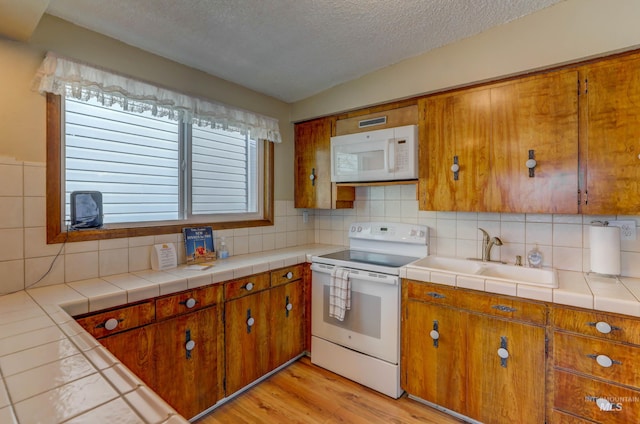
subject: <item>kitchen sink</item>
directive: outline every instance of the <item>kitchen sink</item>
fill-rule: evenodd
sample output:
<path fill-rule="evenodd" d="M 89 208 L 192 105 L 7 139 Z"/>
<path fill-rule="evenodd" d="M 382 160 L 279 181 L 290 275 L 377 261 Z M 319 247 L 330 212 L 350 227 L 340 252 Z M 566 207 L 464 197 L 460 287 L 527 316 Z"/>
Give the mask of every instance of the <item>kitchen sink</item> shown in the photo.
<path fill-rule="evenodd" d="M 428 256 L 413 263 L 412 266 L 428 269 L 434 271 L 444 272 L 470 276 L 483 277 L 489 279 L 509 282 L 517 284 L 522 284 L 533 285 L 551 288 L 558 288 L 557 272 L 555 270 L 546 268 L 532 268 L 493 262 L 484 262 L 477 260 L 448 257 Z"/>

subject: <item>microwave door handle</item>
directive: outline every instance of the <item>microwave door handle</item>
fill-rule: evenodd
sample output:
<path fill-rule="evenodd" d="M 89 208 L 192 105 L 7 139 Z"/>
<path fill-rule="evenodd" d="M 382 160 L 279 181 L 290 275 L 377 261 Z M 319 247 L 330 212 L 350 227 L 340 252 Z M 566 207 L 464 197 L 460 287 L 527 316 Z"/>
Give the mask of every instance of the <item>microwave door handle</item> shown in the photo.
<path fill-rule="evenodd" d="M 387 152 L 387 170 L 390 174 L 391 173 L 395 171 L 395 139 L 390 139 L 389 141 L 388 139 Z"/>

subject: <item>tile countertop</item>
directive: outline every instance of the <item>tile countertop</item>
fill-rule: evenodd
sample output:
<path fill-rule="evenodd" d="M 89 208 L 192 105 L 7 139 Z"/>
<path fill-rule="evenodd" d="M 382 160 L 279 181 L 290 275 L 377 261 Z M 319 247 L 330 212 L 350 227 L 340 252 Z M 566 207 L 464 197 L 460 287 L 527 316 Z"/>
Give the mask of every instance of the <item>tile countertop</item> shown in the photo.
<path fill-rule="evenodd" d="M 480 276 L 459 275 L 453 272 L 435 271 L 411 264 L 402 269 L 401 276 L 405 278 L 465 288 L 565 305 L 616 313 L 640 317 L 640 279 L 628 277 L 611 278 L 595 274 L 586 274 L 579 272 L 557 270 L 559 287 L 555 289 L 538 286 L 511 283 Z"/>
<path fill-rule="evenodd" d="M 338 251 L 345 247 L 314 244 L 233 257 L 217 261 L 212 268 L 205 270 L 191 270 L 184 266 L 165 271 L 148 270 L 32 289 L 0 296 L 0 424 L 14 423 L 89 423 L 106 422 L 162 424 L 189 423 L 150 389 L 80 326 L 72 316 L 246 276 L 309 261 L 311 256 Z"/>
<path fill-rule="evenodd" d="M 212 269 L 191 271 L 184 266 L 168 271 L 143 271 L 32 289 L 0 296 L 0 423 L 69 423 L 104 422 L 173 424 L 188 423 L 74 321 L 72 316 L 159 296 L 310 261 L 310 256 L 338 251 L 345 247 L 315 244 L 233 257 L 216 262 Z M 559 288 L 555 289 L 506 283 L 489 279 L 434 272 L 409 264 L 401 273 L 402 277 L 592 309 L 620 313 L 640 317 L 640 279 L 623 277 L 619 280 L 559 270 Z"/>

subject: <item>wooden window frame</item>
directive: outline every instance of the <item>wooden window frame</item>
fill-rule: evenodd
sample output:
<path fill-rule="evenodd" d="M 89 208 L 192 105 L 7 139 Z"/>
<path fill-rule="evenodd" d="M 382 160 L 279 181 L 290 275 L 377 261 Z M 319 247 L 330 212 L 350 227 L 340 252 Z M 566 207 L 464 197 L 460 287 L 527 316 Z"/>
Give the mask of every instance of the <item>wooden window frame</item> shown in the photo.
<path fill-rule="evenodd" d="M 273 143 L 265 141 L 264 154 L 264 176 L 263 219 L 240 221 L 216 222 L 211 223 L 201 222 L 196 223 L 184 221 L 178 224 L 109 228 L 103 228 L 68 231 L 62 227 L 62 159 L 61 155 L 62 137 L 62 100 L 61 96 L 48 93 L 46 104 L 46 144 L 46 212 L 47 244 L 145 236 L 180 233 L 184 227 L 210 226 L 215 230 L 265 226 L 273 225 L 274 215 L 274 148 Z"/>

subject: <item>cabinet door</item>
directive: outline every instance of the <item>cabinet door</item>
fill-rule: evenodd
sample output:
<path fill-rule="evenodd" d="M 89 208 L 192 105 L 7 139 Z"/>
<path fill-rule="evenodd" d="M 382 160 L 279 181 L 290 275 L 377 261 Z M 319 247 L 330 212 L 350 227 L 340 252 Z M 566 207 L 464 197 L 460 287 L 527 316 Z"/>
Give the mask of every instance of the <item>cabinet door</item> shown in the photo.
<path fill-rule="evenodd" d="M 469 313 L 467 332 L 468 366 L 468 400 L 467 416 L 485 423 L 545 423 L 545 328 L 503 320 Z M 507 359 L 500 356 L 504 352 L 508 354 Z"/>
<path fill-rule="evenodd" d="M 411 300 L 407 300 L 402 322 L 402 347 L 403 355 L 401 366 L 403 389 L 412 395 L 464 414 L 466 410 L 466 365 L 465 322 L 467 314 L 457 309 Z"/>
<path fill-rule="evenodd" d="M 419 100 L 419 166 L 419 187 L 420 209 L 442 211 L 481 211 L 485 210 L 483 192 L 488 180 L 489 165 L 490 119 L 490 92 L 487 88 L 479 90 L 469 90 L 443 95 L 434 96 Z M 451 168 L 455 162 L 459 169 L 455 174 Z"/>
<path fill-rule="evenodd" d="M 270 312 L 272 319 L 270 343 L 271 343 L 271 356 L 272 360 L 271 369 L 275 368 L 279 366 L 303 352 L 305 348 L 305 342 L 304 321 L 305 315 L 303 290 L 304 288 L 302 279 L 291 283 L 272 288 L 270 295 Z"/>
<path fill-rule="evenodd" d="M 183 315 L 155 324 L 156 383 L 152 388 L 184 417 L 191 418 L 216 403 L 222 396 L 222 387 L 219 370 L 222 365 L 222 356 L 218 351 L 221 334 L 221 326 L 218 306 L 212 306 L 199 311 Z"/>
<path fill-rule="evenodd" d="M 585 130 L 581 133 L 586 140 L 586 202 L 582 206 L 582 212 L 586 214 L 637 214 L 640 205 L 640 56 L 631 56 L 587 66 L 580 81 L 586 86 Z"/>
<path fill-rule="evenodd" d="M 328 118 L 322 118 L 295 125 L 295 158 L 296 162 L 295 181 L 295 208 L 319 208 L 328 209 L 332 208 L 331 190 L 330 138 L 332 131 L 332 120 Z"/>
<path fill-rule="evenodd" d="M 577 71 L 565 71 L 545 74 L 491 87 L 491 110 L 492 124 L 490 158 L 491 170 L 487 196 L 487 211 L 530 213 L 578 213 L 578 76 Z M 531 173 L 526 164 L 530 157 L 537 162 Z"/>
<path fill-rule="evenodd" d="M 254 294 L 226 302 L 225 307 L 226 394 L 229 395 L 233 393 L 267 373 L 270 365 L 268 340 L 269 334 L 269 320 L 268 316 L 270 291 L 266 290 Z"/>
<path fill-rule="evenodd" d="M 125 365 L 146 384 L 152 388 L 156 388 L 156 375 L 154 365 L 155 333 L 153 324 L 141 327 L 99 339 L 100 343 Z"/>

